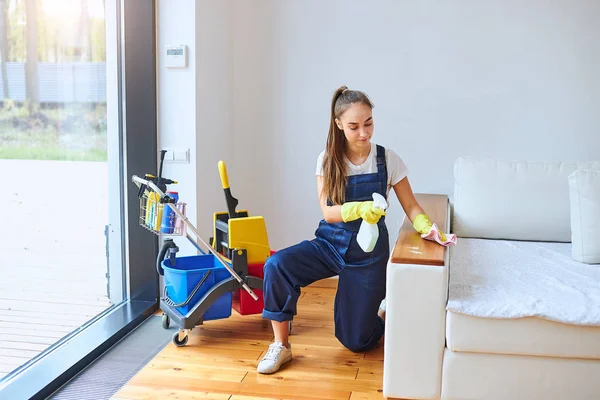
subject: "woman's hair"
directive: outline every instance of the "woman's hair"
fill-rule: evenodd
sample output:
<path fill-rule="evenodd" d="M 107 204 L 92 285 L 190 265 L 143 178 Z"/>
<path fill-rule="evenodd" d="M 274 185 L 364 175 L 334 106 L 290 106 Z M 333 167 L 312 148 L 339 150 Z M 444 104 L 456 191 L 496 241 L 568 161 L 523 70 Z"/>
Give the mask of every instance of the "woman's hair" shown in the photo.
<path fill-rule="evenodd" d="M 345 200 L 345 192 L 347 180 L 346 173 L 346 165 L 344 157 L 346 138 L 342 130 L 338 128 L 335 119 L 339 120 L 343 113 L 347 111 L 352 104 L 358 103 L 366 105 L 372 109 L 374 106 L 365 93 L 355 90 L 350 90 L 346 86 L 342 86 L 334 92 L 331 107 L 331 115 L 329 131 L 326 144 L 326 148 L 323 160 L 323 173 L 324 179 L 323 194 L 334 204 L 343 204 Z"/>

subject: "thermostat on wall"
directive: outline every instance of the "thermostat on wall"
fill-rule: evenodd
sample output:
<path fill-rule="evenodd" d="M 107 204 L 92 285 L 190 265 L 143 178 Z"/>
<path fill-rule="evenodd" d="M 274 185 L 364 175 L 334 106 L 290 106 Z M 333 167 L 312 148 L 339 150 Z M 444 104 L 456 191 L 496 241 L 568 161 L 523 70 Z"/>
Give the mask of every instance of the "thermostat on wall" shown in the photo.
<path fill-rule="evenodd" d="M 187 49 L 185 45 L 179 45 L 175 46 L 166 46 L 166 68 L 185 68 L 187 65 Z"/>

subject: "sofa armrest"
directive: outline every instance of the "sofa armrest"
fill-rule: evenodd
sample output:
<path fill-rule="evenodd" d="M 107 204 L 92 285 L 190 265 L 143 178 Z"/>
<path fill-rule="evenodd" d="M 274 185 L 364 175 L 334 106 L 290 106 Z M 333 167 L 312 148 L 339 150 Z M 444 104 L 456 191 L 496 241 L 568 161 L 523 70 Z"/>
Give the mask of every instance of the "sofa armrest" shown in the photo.
<path fill-rule="evenodd" d="M 391 262 L 397 264 L 414 264 L 443 266 L 445 261 L 446 248 L 432 241 L 422 239 L 419 233 L 415 231 L 409 218 L 405 217 L 391 256 Z M 447 195 L 427 194 L 416 194 L 415 196 L 419 204 L 429 216 L 432 222 L 445 232 L 449 232 L 449 204 Z"/>
<path fill-rule="evenodd" d="M 386 317 L 384 352 L 384 376 L 383 393 L 385 397 L 412 399 L 436 399 L 440 398 L 443 354 L 445 345 L 445 319 L 448 288 L 448 252 L 446 248 L 432 241 L 423 240 L 413 229 L 409 219 L 405 218 L 389 262 L 387 272 Z M 445 232 L 449 232 L 449 206 L 448 197 L 444 195 L 434 195 L 416 194 L 417 200 L 433 221 Z"/>

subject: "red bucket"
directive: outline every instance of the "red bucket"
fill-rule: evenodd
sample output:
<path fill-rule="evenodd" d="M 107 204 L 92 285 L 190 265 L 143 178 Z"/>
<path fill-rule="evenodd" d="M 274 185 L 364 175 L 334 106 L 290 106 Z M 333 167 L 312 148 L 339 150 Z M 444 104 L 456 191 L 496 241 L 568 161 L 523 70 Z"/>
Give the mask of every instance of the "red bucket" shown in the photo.
<path fill-rule="evenodd" d="M 253 289 L 254 293 L 258 296 L 258 300 L 254 300 L 250 295 L 250 294 L 243 289 L 237 289 L 239 290 L 232 293 L 232 308 L 242 315 L 260 314 L 263 310 L 264 306 L 263 291 L 261 290 Z M 248 274 L 263 279 L 264 277 L 264 263 L 248 264 Z M 272 256 L 276 251 L 271 251 Z"/>

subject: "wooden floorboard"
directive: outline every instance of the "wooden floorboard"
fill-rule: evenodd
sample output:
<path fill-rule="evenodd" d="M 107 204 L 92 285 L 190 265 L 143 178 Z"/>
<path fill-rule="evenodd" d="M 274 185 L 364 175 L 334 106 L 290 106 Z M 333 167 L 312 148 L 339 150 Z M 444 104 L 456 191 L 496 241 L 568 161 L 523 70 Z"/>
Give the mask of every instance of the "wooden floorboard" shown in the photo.
<path fill-rule="evenodd" d="M 108 203 L 106 187 L 108 180 L 107 163 L 15 160 L 0 160 L 0 170 L 11 172 L 13 179 L 2 199 L 5 226 L 10 226 L 10 232 L 2 236 L 0 251 L 3 257 L 0 267 L 0 379 L 109 307 L 106 276 L 107 268 L 104 230 L 108 220 Z M 94 191 L 70 190 L 67 196 L 57 188 L 57 181 L 47 177 L 60 177 L 60 182 L 81 182 L 94 175 Z"/>
<path fill-rule="evenodd" d="M 239 400 L 268 399 L 347 399 L 359 400 L 382 399 L 383 357 L 383 341 L 376 348 L 366 353 L 354 353 L 344 348 L 334 336 L 333 305 L 337 284 L 336 279 L 326 279 L 305 288 L 298 304 L 298 314 L 295 318 L 291 338 L 294 359 L 274 375 L 261 375 L 256 372 L 256 367 L 273 339 L 269 321 L 263 320 L 259 315 L 241 316 L 234 312 L 230 318 L 214 321 L 209 321 L 193 330 L 187 346 L 180 348 L 171 343 L 164 349 L 121 389 L 112 399 L 120 400 L 161 399 L 216 399 Z"/>

